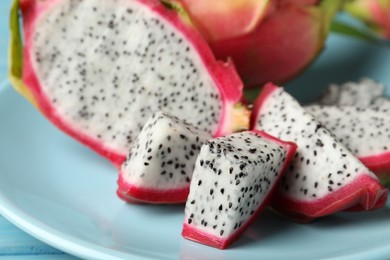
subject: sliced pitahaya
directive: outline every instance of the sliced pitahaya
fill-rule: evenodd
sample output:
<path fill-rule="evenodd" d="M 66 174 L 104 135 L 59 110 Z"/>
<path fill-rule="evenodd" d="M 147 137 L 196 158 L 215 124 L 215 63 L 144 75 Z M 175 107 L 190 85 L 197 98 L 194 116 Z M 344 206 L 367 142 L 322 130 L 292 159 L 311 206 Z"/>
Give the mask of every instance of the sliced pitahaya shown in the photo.
<path fill-rule="evenodd" d="M 321 97 L 313 104 L 325 105 L 348 106 L 356 106 L 360 108 L 364 108 L 372 106 L 377 103 L 377 99 L 381 98 L 384 94 L 385 89 L 384 85 L 371 79 L 367 78 L 364 78 L 357 82 L 347 82 L 340 85 L 332 84 L 326 88 Z"/>
<path fill-rule="evenodd" d="M 161 112 L 156 112 L 147 122 L 135 142 L 126 160 L 122 166 L 119 177 L 117 194 L 123 199 L 129 202 L 168 203 L 176 203 L 185 202 L 188 196 L 190 183 L 195 164 L 195 161 L 202 145 L 206 140 L 212 138 L 210 134 L 200 130 L 194 126 L 169 114 Z"/>
<path fill-rule="evenodd" d="M 280 82 L 286 81 L 303 70 L 318 54 L 322 49 L 328 33 L 329 25 L 333 16 L 340 7 L 343 1 L 337 0 L 323 0 L 319 1 L 309 0 L 301 0 L 297 1 L 291 0 L 259 0 L 255 3 L 251 0 L 233 1 L 235 0 L 223 1 L 224 8 L 213 8 L 215 2 L 223 2 L 221 1 L 197 0 L 178 0 L 183 2 L 193 20 L 196 21 L 196 25 L 205 36 L 217 57 L 221 58 L 232 57 L 243 80 L 246 87 L 259 87 L 264 83 L 269 81 Z M 237 21 L 251 21 L 250 26 L 236 27 Z M 224 33 L 229 26 L 234 28 L 234 33 L 230 34 Z M 253 10 L 251 12 L 241 10 Z M 255 10 L 263 10 L 256 13 Z"/>
<path fill-rule="evenodd" d="M 201 151 L 197 159 L 188 197 L 185 209 L 185 217 L 182 235 L 188 239 L 222 249 L 227 247 L 239 237 L 256 217 L 267 205 L 274 188 L 290 162 L 296 150 L 296 144 L 284 142 L 259 131 L 253 132 L 247 131 L 211 140 L 202 146 Z"/>
<path fill-rule="evenodd" d="M 266 131 L 279 138 L 297 143 L 298 147 L 295 157 L 272 200 L 272 207 L 278 211 L 287 215 L 298 221 L 307 222 L 314 218 L 325 216 L 345 209 L 362 210 L 372 210 L 383 206 L 387 197 L 387 190 L 379 182 L 378 178 L 357 159 L 345 146 L 335 139 L 333 134 L 322 125 L 291 96 L 281 88 L 268 84 L 264 88 L 256 102 L 251 123 L 253 128 Z"/>
<path fill-rule="evenodd" d="M 380 178 L 383 183 L 390 179 L 390 125 L 389 116 L 390 110 L 386 108 L 382 109 L 366 108 L 351 106 L 337 107 L 339 106 L 319 106 L 313 105 L 305 107 L 307 111 L 313 115 L 320 123 L 332 132 L 339 141 L 343 144 L 371 170 Z"/>
<path fill-rule="evenodd" d="M 116 0 L 110 1 L 88 0 L 81 1 L 77 0 L 21 0 L 20 5 L 23 17 L 24 41 L 23 56 L 18 48 L 11 48 L 12 54 L 11 74 L 12 80 L 20 91 L 33 99 L 45 116 L 61 129 L 118 165 L 124 161 L 127 152 L 152 111 L 163 110 L 180 116 L 201 129 L 215 136 L 231 133 L 235 126 L 234 117 L 246 110 L 241 107 L 237 110 L 234 105 L 241 99 L 242 84 L 232 64 L 217 62 L 209 48 L 184 14 L 166 6 L 157 0 Z M 13 42 L 19 46 L 17 20 L 17 8 L 14 8 L 12 32 Z M 22 71 L 18 68 L 23 63 Z"/>

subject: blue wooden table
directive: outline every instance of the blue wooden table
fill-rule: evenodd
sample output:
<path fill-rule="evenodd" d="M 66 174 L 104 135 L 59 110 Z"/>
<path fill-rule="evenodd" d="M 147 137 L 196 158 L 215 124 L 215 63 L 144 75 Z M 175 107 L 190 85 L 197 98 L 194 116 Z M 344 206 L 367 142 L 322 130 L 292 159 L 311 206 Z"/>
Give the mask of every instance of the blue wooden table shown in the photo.
<path fill-rule="evenodd" d="M 40 241 L 29 235 L 15 226 L 3 217 L 0 214 L 0 259 L 36 259 L 43 260 L 48 259 L 52 260 L 63 259 L 75 259 L 75 258 L 60 251 Z M 7 59 L 8 39 L 9 35 L 8 28 L 8 19 L 9 7 L 11 3 L 11 0 L 1 0 L 0 3 L 0 83 L 6 80 L 7 76 Z"/>

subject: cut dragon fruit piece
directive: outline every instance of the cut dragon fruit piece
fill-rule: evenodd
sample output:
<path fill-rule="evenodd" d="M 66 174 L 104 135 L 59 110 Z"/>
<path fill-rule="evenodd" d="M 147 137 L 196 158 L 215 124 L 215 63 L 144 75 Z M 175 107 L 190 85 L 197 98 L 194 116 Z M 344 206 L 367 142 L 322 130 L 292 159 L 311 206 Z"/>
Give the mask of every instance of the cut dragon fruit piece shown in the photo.
<path fill-rule="evenodd" d="M 281 182 L 276 193 L 273 197 L 271 205 L 274 209 L 299 221 L 306 222 L 314 218 L 325 216 L 345 209 L 362 210 L 372 210 L 383 206 L 387 198 L 387 189 L 380 184 L 378 178 L 357 159 L 347 148 L 334 138 L 334 135 L 325 128 L 292 97 L 282 89 L 271 84 L 267 84 L 256 101 L 251 121 L 252 128 L 266 131 L 279 138 L 297 143 L 298 150 L 292 163 Z"/>
<path fill-rule="evenodd" d="M 239 237 L 256 217 L 267 205 L 269 199 L 278 181 L 287 167 L 296 150 L 296 144 L 284 142 L 259 131 L 253 132 L 247 131 L 211 140 L 202 146 L 201 151 L 197 159 L 188 197 L 185 209 L 185 217 L 182 235 L 186 238 L 204 244 L 222 249 L 227 247 Z"/>
<path fill-rule="evenodd" d="M 131 144 L 135 140 L 147 119 L 154 111 L 163 110 L 182 117 L 196 126 L 214 136 L 230 133 L 235 127 L 234 118 L 240 116 L 237 111 L 243 111 L 243 119 L 247 114 L 241 105 L 238 110 L 234 107 L 240 100 L 242 93 L 242 84 L 232 64 L 217 62 L 209 48 L 197 31 L 192 27 L 187 17 L 157 0 L 115 0 L 111 1 L 89 0 L 49 0 L 45 1 L 31 0 L 24 0 L 19 2 L 23 18 L 24 40 L 23 56 L 17 47 L 21 44 L 18 33 L 17 8 L 13 8 L 12 37 L 12 50 L 11 79 L 17 89 L 27 97 L 58 127 L 118 165 L 124 161 Z M 23 63 L 22 72 L 19 67 Z"/>
<path fill-rule="evenodd" d="M 128 156 L 121 169 L 118 184 L 119 186 L 117 192 L 118 196 L 126 201 L 131 202 L 162 203 L 184 203 L 188 197 L 190 183 L 195 164 L 196 159 L 202 145 L 207 139 L 211 139 L 211 135 L 198 129 L 194 126 L 169 114 L 161 112 L 156 112 L 147 122 L 135 142 Z"/>
<path fill-rule="evenodd" d="M 347 106 L 357 106 L 361 108 L 371 107 L 375 104 L 377 99 L 382 97 L 384 94 L 384 85 L 377 82 L 368 78 L 364 78 L 357 82 L 347 82 L 340 85 L 332 84 L 326 88 L 321 96 L 314 104 L 324 105 Z"/>
<path fill-rule="evenodd" d="M 380 178 L 382 182 L 390 178 L 390 145 L 390 125 L 389 116 L 390 110 L 386 108 L 381 109 L 367 108 L 361 108 L 353 106 L 346 106 L 342 107 L 334 106 L 320 106 L 312 105 L 304 108 L 311 114 L 323 125 L 332 132 L 339 141 L 343 144 L 371 170 Z"/>

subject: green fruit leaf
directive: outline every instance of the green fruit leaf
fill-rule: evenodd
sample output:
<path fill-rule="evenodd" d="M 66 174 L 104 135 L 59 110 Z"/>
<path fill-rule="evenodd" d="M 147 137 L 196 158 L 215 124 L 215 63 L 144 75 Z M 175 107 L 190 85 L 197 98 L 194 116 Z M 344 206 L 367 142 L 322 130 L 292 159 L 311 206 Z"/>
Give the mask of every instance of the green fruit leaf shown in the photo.
<path fill-rule="evenodd" d="M 362 29 L 350 24 L 344 22 L 338 21 L 337 22 L 336 20 L 332 22 L 331 27 L 331 31 L 337 33 L 362 40 L 366 41 L 370 43 L 383 46 L 390 47 L 390 42 L 382 39 L 377 36 L 371 32 L 367 30 Z"/>

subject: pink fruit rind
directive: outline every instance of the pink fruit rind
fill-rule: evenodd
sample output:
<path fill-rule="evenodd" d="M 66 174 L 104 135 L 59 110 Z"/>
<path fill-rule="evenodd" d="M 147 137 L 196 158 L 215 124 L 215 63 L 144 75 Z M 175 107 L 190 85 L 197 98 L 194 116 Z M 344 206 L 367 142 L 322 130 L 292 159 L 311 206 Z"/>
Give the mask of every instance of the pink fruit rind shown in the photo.
<path fill-rule="evenodd" d="M 24 58 L 23 65 L 23 80 L 27 87 L 31 92 L 39 108 L 45 116 L 64 132 L 78 140 L 112 162 L 115 166 L 119 167 L 125 159 L 126 155 L 105 147 L 100 141 L 80 132 L 74 128 L 59 115 L 55 107 L 51 105 L 48 97 L 43 93 L 33 65 L 30 56 L 30 52 L 33 48 L 32 36 L 37 22 L 42 15 L 61 0 L 49 0 L 45 1 L 31 0 L 20 0 L 20 7 L 23 14 L 24 42 L 23 54 Z M 227 133 L 231 130 L 229 114 L 232 110 L 234 105 L 240 101 L 242 94 L 243 85 L 231 61 L 225 63 L 217 61 L 206 43 L 196 30 L 189 24 L 181 19 L 178 13 L 172 10 L 168 10 L 162 3 L 156 0 L 138 0 L 138 2 L 157 14 L 167 20 L 172 24 L 189 40 L 200 55 L 201 60 L 211 75 L 214 75 L 213 79 L 221 95 L 222 110 L 220 122 L 217 130 L 213 136 L 219 136 Z"/>
<path fill-rule="evenodd" d="M 268 97 L 270 95 L 275 91 L 278 87 L 272 83 L 269 82 L 264 85 L 258 97 L 255 101 L 253 105 L 253 107 L 250 120 L 250 130 L 255 129 L 256 123 L 258 119 L 258 116 L 264 103 L 264 102 Z"/>
<path fill-rule="evenodd" d="M 368 168 L 371 170 L 381 179 L 382 175 L 386 175 L 389 173 L 390 165 L 390 152 L 386 152 L 381 154 L 364 157 L 358 157 L 361 162 Z"/>
<path fill-rule="evenodd" d="M 386 201 L 388 192 L 386 188 L 378 184 L 377 180 L 367 175 L 359 176 L 349 184 L 332 193 L 320 199 L 312 201 L 300 201 L 294 200 L 285 196 L 281 193 L 275 193 L 271 200 L 272 207 L 281 213 L 292 217 L 300 222 L 308 222 L 313 219 L 331 214 L 331 213 L 344 210 L 353 211 L 372 210 L 383 207 Z"/>
<path fill-rule="evenodd" d="M 134 186 L 125 181 L 121 172 L 117 181 L 118 185 L 117 193 L 118 197 L 127 202 L 132 203 L 151 203 L 155 204 L 178 203 L 184 203 L 188 197 L 189 191 L 189 185 L 181 188 L 165 190 L 158 189 L 146 188 Z"/>
<path fill-rule="evenodd" d="M 287 152 L 285 161 L 273 187 L 267 195 L 262 204 L 248 220 L 238 229 L 230 236 L 225 239 L 205 233 L 188 224 L 187 219 L 184 220 L 183 228 L 182 232 L 182 236 L 188 239 L 220 249 L 224 249 L 228 247 L 231 243 L 235 241 L 264 210 L 268 205 L 274 195 L 275 188 L 278 184 L 281 178 L 292 160 L 297 148 L 296 144 L 292 142 L 286 142 L 276 138 L 263 131 L 257 130 L 250 130 L 272 141 L 277 142 L 281 145 L 286 148 Z"/>

